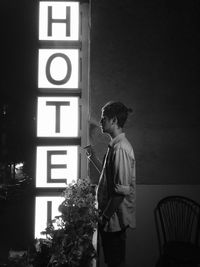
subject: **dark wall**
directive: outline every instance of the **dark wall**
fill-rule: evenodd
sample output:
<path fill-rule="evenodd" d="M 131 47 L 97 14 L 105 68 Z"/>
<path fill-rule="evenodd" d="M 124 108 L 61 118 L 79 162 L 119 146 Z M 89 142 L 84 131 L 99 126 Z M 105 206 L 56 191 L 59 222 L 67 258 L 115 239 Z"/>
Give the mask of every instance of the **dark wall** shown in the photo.
<path fill-rule="evenodd" d="M 199 118 L 199 74 L 197 68 L 199 60 L 199 31 L 197 27 L 199 12 L 199 1 L 160 1 L 153 0 L 149 1 L 136 1 L 92 0 L 91 54 L 91 114 L 93 119 L 99 120 L 101 106 L 110 100 L 120 100 L 133 109 L 134 113 L 128 120 L 126 132 L 135 149 L 137 164 L 137 182 L 144 184 L 199 184 L 200 170 L 199 141 L 200 125 Z M 96 146 L 101 156 L 106 147 L 107 139 L 102 137 L 96 129 L 93 142 Z"/>

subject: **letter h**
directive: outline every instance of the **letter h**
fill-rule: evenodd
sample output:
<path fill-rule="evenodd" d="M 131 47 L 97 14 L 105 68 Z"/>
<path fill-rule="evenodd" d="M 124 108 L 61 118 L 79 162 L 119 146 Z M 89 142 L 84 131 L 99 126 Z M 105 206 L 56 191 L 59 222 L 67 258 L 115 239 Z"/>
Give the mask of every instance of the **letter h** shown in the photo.
<path fill-rule="evenodd" d="M 66 18 L 64 19 L 53 19 L 52 16 L 52 6 L 48 6 L 48 36 L 52 36 L 52 24 L 55 23 L 65 23 L 66 25 L 66 36 L 70 36 L 70 7 L 68 6 L 66 6 Z"/>

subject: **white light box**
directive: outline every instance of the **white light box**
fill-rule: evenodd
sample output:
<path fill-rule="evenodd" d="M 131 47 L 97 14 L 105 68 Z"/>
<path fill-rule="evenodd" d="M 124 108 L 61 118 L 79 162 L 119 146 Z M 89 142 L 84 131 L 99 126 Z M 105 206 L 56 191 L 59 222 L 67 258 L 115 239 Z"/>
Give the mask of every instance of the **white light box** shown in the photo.
<path fill-rule="evenodd" d="M 79 49 L 39 49 L 38 70 L 38 88 L 57 88 L 61 89 L 64 88 L 77 89 L 79 84 Z"/>
<path fill-rule="evenodd" d="M 78 97 L 38 97 L 37 110 L 37 137 L 78 137 L 79 117 L 79 104 Z"/>
<path fill-rule="evenodd" d="M 43 2 L 41 1 L 39 5 L 39 40 L 54 40 L 73 41 L 77 41 L 79 38 L 79 2 L 53 2 L 47 1 Z"/>
<path fill-rule="evenodd" d="M 50 196 L 38 196 L 36 197 L 35 198 L 35 238 L 46 238 L 46 236 L 41 234 L 42 230 L 43 232 L 47 226 L 48 221 L 54 219 L 55 216 L 59 216 L 61 214 L 58 210 L 59 205 L 64 201 L 64 197 Z"/>
<path fill-rule="evenodd" d="M 78 176 L 78 146 L 38 146 L 36 153 L 36 188 L 51 188 L 53 187 L 62 188 L 66 187 L 66 184 L 70 183 L 77 180 Z"/>

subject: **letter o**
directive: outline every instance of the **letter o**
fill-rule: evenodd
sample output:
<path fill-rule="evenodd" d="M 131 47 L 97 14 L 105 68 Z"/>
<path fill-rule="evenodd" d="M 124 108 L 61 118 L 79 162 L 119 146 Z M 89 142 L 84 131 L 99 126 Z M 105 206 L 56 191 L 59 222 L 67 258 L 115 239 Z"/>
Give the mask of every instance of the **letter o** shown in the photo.
<path fill-rule="evenodd" d="M 46 76 L 49 82 L 56 85 L 61 85 L 67 83 L 71 76 L 72 68 L 71 62 L 69 58 L 66 54 L 60 53 L 56 53 L 52 55 L 48 58 L 48 60 L 46 66 Z M 55 80 L 54 77 L 53 79 L 50 73 L 50 66 L 52 62 L 56 57 L 60 57 L 62 58 L 66 61 L 67 67 L 67 71 L 66 75 L 63 79 L 59 80 Z"/>

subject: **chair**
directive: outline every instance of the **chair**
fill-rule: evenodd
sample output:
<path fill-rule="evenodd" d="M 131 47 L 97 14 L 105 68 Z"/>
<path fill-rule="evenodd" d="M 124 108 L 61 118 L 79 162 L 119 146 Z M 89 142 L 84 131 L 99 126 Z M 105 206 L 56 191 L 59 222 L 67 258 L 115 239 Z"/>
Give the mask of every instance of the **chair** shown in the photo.
<path fill-rule="evenodd" d="M 188 267 L 199 266 L 200 262 L 200 249 L 199 245 L 200 237 L 200 205 L 196 202 L 186 197 L 180 196 L 169 196 L 160 200 L 157 205 L 154 211 L 156 229 L 158 238 L 159 248 L 160 255 L 156 267 L 166 267 L 170 266 Z"/>

